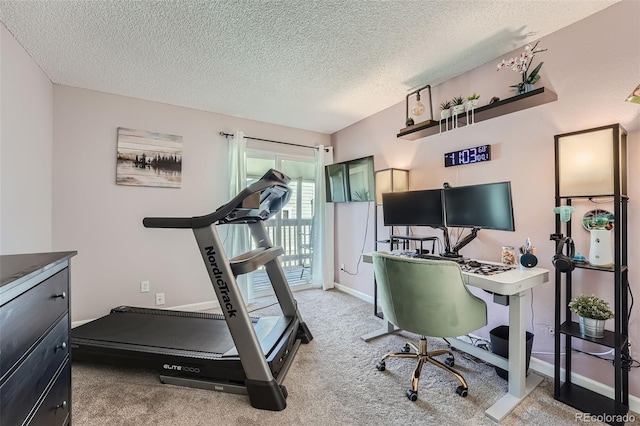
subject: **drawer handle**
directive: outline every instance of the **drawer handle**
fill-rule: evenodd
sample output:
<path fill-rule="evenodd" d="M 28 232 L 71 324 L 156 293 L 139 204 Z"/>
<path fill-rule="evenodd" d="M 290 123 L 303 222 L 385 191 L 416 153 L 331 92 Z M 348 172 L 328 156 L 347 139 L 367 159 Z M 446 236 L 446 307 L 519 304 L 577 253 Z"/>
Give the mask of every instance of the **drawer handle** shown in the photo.
<path fill-rule="evenodd" d="M 66 342 L 62 342 L 61 344 L 55 347 L 55 350 L 60 349 L 66 349 L 67 345 Z"/>
<path fill-rule="evenodd" d="M 58 295 L 54 295 L 53 298 L 59 298 L 66 299 L 67 295 L 66 296 L 66 292 L 63 291 L 62 293 Z"/>
<path fill-rule="evenodd" d="M 67 409 L 68 404 L 66 400 L 64 401 L 60 404 L 59 404 L 54 408 L 59 409 L 57 408 Z"/>

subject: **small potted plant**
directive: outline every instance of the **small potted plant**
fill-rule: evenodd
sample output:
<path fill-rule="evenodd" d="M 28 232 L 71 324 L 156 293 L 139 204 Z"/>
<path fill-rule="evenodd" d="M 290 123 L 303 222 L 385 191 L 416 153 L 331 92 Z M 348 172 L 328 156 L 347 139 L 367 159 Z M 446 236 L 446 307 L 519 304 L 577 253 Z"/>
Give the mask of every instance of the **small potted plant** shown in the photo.
<path fill-rule="evenodd" d="M 451 116 L 451 112 L 450 110 L 451 106 L 451 102 L 447 100 L 448 101 L 445 101 L 440 104 L 441 114 L 441 120 L 447 119 Z"/>
<path fill-rule="evenodd" d="M 473 109 L 478 107 L 479 101 L 477 100 L 481 97 L 474 92 L 473 94 L 467 97 L 467 100 L 466 109 L 469 110 Z"/>
<path fill-rule="evenodd" d="M 464 100 L 462 96 L 457 96 L 459 97 L 454 97 L 451 102 L 452 106 L 452 107 L 451 111 L 452 115 L 457 115 L 463 112 L 465 108 L 464 104 Z"/>
<path fill-rule="evenodd" d="M 585 336 L 599 338 L 604 337 L 604 324 L 606 320 L 614 317 L 614 313 L 610 310 L 609 303 L 593 295 L 589 296 L 583 294 L 571 300 L 568 305 L 571 311 L 577 314 L 579 318 L 580 332 Z"/>

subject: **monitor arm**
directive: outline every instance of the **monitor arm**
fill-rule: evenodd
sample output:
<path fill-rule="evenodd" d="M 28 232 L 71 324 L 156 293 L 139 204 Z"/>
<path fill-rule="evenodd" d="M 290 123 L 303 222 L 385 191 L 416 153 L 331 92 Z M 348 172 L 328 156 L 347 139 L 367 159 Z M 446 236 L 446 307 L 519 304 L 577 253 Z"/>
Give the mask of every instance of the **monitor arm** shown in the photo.
<path fill-rule="evenodd" d="M 438 226 L 437 229 L 439 229 L 443 231 L 444 246 L 444 253 L 451 253 L 451 245 L 448 230 L 449 229 L 445 226 Z"/>
<path fill-rule="evenodd" d="M 441 255 L 444 257 L 461 257 L 458 250 L 460 250 L 476 238 L 478 232 L 481 228 L 475 227 L 471 229 L 470 233 L 459 241 L 456 245 L 452 247 L 450 245 L 449 237 L 448 236 L 448 232 L 444 232 L 445 238 L 445 253 Z M 450 246 L 452 248 L 447 249 Z"/>

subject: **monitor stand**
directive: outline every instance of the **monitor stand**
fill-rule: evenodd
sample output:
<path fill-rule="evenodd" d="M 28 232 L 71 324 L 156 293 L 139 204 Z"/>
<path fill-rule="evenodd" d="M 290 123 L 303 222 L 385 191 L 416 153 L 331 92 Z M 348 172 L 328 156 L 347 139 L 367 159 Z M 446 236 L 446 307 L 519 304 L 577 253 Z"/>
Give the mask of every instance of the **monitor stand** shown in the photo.
<path fill-rule="evenodd" d="M 457 252 L 449 251 L 445 251 L 445 252 L 440 254 L 441 257 L 448 258 L 462 258 L 462 255 L 458 254 Z"/>
<path fill-rule="evenodd" d="M 450 241 L 448 233 L 448 228 L 442 227 L 444 235 L 444 241 L 445 249 L 444 253 L 441 253 L 441 256 L 447 258 L 459 258 L 463 256 L 459 254 L 460 250 L 476 238 L 478 232 L 481 228 L 476 227 L 472 228 L 469 234 L 452 247 Z"/>

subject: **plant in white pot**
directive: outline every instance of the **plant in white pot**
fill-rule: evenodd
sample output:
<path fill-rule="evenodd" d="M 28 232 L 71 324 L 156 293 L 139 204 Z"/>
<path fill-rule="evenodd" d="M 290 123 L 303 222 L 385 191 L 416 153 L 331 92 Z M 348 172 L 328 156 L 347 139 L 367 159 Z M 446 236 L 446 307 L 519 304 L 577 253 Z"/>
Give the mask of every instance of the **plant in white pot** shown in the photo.
<path fill-rule="evenodd" d="M 445 101 L 440 104 L 441 114 L 441 120 L 447 119 L 451 116 L 451 112 L 450 110 L 451 106 L 451 102 L 449 101 Z"/>
<path fill-rule="evenodd" d="M 478 107 L 480 95 L 478 95 L 474 92 L 473 94 L 467 97 L 466 109 L 468 110 L 473 109 Z"/>
<path fill-rule="evenodd" d="M 604 335 L 604 324 L 607 319 L 614 318 L 614 314 L 609 307 L 609 303 L 593 295 L 589 296 L 583 294 L 571 300 L 568 305 L 571 311 L 577 314 L 579 318 L 580 332 L 585 336 L 597 338 L 602 338 Z"/>
<path fill-rule="evenodd" d="M 461 96 L 457 96 L 459 97 L 454 97 L 451 102 L 452 106 L 452 115 L 457 115 L 464 112 L 465 110 L 464 102 L 464 98 Z"/>

